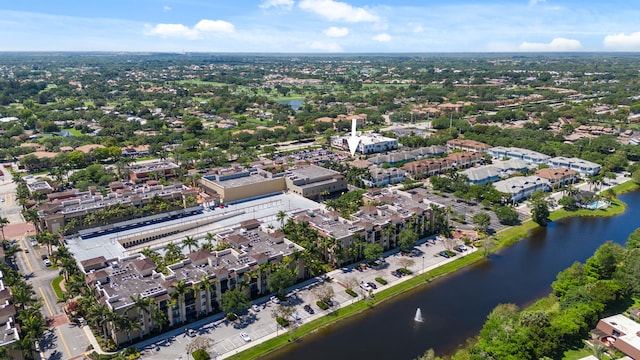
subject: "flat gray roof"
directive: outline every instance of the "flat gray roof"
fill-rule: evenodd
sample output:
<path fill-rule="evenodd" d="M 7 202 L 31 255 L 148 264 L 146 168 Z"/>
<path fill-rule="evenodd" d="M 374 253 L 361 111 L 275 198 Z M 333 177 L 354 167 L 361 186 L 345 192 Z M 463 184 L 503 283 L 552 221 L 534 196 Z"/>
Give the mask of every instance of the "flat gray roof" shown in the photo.
<path fill-rule="evenodd" d="M 224 209 L 217 209 L 204 212 L 200 214 L 141 227 L 121 232 L 117 232 L 84 240 L 79 237 L 70 237 L 66 239 L 68 248 L 74 255 L 78 262 L 96 257 L 103 256 L 108 259 L 118 257 L 123 258 L 148 246 L 152 248 L 157 247 L 158 242 L 164 244 L 170 242 L 181 243 L 187 235 L 201 239 L 209 232 L 217 233 L 223 230 L 239 227 L 242 221 L 258 219 L 266 226 L 271 225 L 275 228 L 280 228 L 280 223 L 277 218 L 278 212 L 282 210 L 288 213 L 306 209 L 316 209 L 321 206 L 315 201 L 291 194 L 279 194 L 254 200 L 227 205 Z M 206 223 L 207 218 L 210 222 L 197 228 L 162 238 L 154 243 L 148 243 L 135 248 L 125 249 L 116 241 L 124 236 L 148 232 L 159 227 L 167 227 L 190 221 L 199 221 Z M 226 214 L 230 216 L 221 220 L 215 220 Z"/>

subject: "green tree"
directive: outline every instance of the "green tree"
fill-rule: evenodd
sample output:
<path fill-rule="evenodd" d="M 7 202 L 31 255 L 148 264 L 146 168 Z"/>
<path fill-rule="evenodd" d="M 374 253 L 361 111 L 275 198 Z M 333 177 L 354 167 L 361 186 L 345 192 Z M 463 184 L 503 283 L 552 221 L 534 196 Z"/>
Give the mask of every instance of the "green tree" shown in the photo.
<path fill-rule="evenodd" d="M 531 208 L 532 220 L 541 226 L 546 226 L 549 221 L 549 217 L 550 213 L 549 209 L 549 205 L 546 199 L 542 198 L 532 198 L 531 203 Z"/>
<path fill-rule="evenodd" d="M 418 240 L 418 236 L 413 230 L 407 229 L 403 229 L 400 233 L 398 237 L 398 244 L 400 247 L 401 251 L 406 251 L 414 246 Z"/>
<path fill-rule="evenodd" d="M 640 228 L 637 228 L 630 234 L 625 244 L 626 248 L 629 249 L 640 248 Z"/>
<path fill-rule="evenodd" d="M 368 243 L 364 248 L 364 256 L 367 261 L 373 261 L 381 257 L 383 253 L 383 248 L 380 244 L 376 243 Z"/>
<path fill-rule="evenodd" d="M 508 206 L 499 206 L 495 209 L 495 213 L 501 223 L 507 225 L 516 225 L 519 221 L 519 217 L 517 212 L 512 207 Z"/>
<path fill-rule="evenodd" d="M 476 226 L 479 231 L 484 232 L 486 233 L 490 225 L 491 220 L 490 216 L 486 213 L 485 212 L 481 212 L 476 214 L 475 214 L 472 219 L 473 222 Z"/>
<path fill-rule="evenodd" d="M 225 313 L 231 313 L 235 314 L 248 309 L 251 303 L 247 296 L 246 292 L 237 288 L 235 289 L 230 289 L 226 291 L 222 294 L 220 302 L 221 308 Z"/>
<path fill-rule="evenodd" d="M 2 241 L 4 241 L 5 240 L 4 227 L 9 224 L 9 220 L 7 218 L 1 217 L 0 218 L 0 229 L 2 236 Z"/>
<path fill-rule="evenodd" d="M 278 296 L 282 296 L 287 288 L 291 286 L 295 283 L 295 272 L 283 266 L 280 266 L 274 271 L 269 275 L 268 282 L 268 286 L 271 292 L 275 292 Z"/>

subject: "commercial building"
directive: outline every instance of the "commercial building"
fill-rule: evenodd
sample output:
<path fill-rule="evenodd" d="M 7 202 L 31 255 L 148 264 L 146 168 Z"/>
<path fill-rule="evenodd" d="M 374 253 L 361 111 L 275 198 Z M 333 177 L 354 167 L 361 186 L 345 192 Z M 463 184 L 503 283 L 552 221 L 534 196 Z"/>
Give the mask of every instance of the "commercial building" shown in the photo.
<path fill-rule="evenodd" d="M 537 176 L 518 176 L 511 178 L 493 183 L 494 188 L 502 193 L 506 194 L 509 198 L 508 200 L 512 202 L 517 202 L 527 198 L 536 191 L 540 190 L 543 191 L 551 191 L 551 187 L 548 180 Z"/>
<path fill-rule="evenodd" d="M 37 182 L 27 183 L 26 185 L 28 190 L 31 195 L 33 195 L 37 193 L 46 195 L 52 193 L 54 189 L 51 186 L 47 181 L 35 181 Z"/>
<path fill-rule="evenodd" d="M 117 207 L 121 209 L 132 206 L 140 209 L 152 201 L 163 200 L 174 205 L 167 208 L 167 212 L 172 210 L 185 209 L 195 204 L 197 191 L 187 187 L 180 183 L 169 185 L 154 185 L 150 184 L 140 186 L 130 186 L 108 193 L 104 195 L 94 189 L 82 192 L 75 189 L 57 193 L 51 193 L 47 195 L 48 201 L 38 206 L 37 208 L 42 226 L 53 233 L 64 230 L 68 226 L 73 229 L 92 227 L 112 222 L 116 216 L 106 216 L 102 218 L 90 217 L 90 215 L 104 209 Z M 129 217 L 134 217 L 133 211 Z"/>
<path fill-rule="evenodd" d="M 358 136 L 359 142 L 357 146 L 356 152 L 366 155 L 376 153 L 380 153 L 398 149 L 398 140 L 373 133 L 366 133 Z M 332 137 L 331 141 L 331 145 L 345 150 L 349 149 L 347 140 L 352 135 L 340 136 Z"/>
<path fill-rule="evenodd" d="M 180 168 L 178 165 L 170 161 L 164 160 L 166 161 L 160 161 L 143 164 L 137 164 L 130 167 L 129 172 L 130 170 L 129 177 L 131 182 L 135 184 L 140 184 L 150 180 L 157 180 L 165 178 L 169 178 L 177 176 L 176 170 Z"/>
<path fill-rule="evenodd" d="M 343 175 L 336 171 L 314 165 L 302 167 L 292 169 L 286 177 L 286 187 L 288 192 L 311 199 L 321 198 L 325 194 L 329 194 L 347 191 L 347 181 Z"/>
<path fill-rule="evenodd" d="M 221 202 L 226 203 L 253 198 L 284 191 L 286 190 L 285 176 L 287 176 L 288 172 L 274 173 L 259 169 L 253 168 L 232 173 L 228 173 L 208 175 L 202 177 L 199 182 L 204 191 L 211 194 L 219 194 Z"/>

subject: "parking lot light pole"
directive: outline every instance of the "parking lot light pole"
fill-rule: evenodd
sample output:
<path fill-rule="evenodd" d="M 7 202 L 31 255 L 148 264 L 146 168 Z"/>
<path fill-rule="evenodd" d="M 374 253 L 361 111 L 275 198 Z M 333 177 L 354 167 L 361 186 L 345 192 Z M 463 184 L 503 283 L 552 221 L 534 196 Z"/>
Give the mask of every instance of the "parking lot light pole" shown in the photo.
<path fill-rule="evenodd" d="M 422 273 L 424 273 L 424 264 L 425 258 L 426 257 L 422 256 Z"/>

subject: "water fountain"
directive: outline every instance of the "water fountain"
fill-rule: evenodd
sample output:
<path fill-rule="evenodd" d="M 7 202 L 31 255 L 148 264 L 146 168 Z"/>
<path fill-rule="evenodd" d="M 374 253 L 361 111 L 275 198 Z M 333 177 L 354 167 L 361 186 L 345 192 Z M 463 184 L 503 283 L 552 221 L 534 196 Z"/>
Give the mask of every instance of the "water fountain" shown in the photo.
<path fill-rule="evenodd" d="M 416 313 L 414 319 L 417 322 L 422 322 L 424 321 L 422 316 L 421 309 L 419 308 L 417 308 Z"/>

